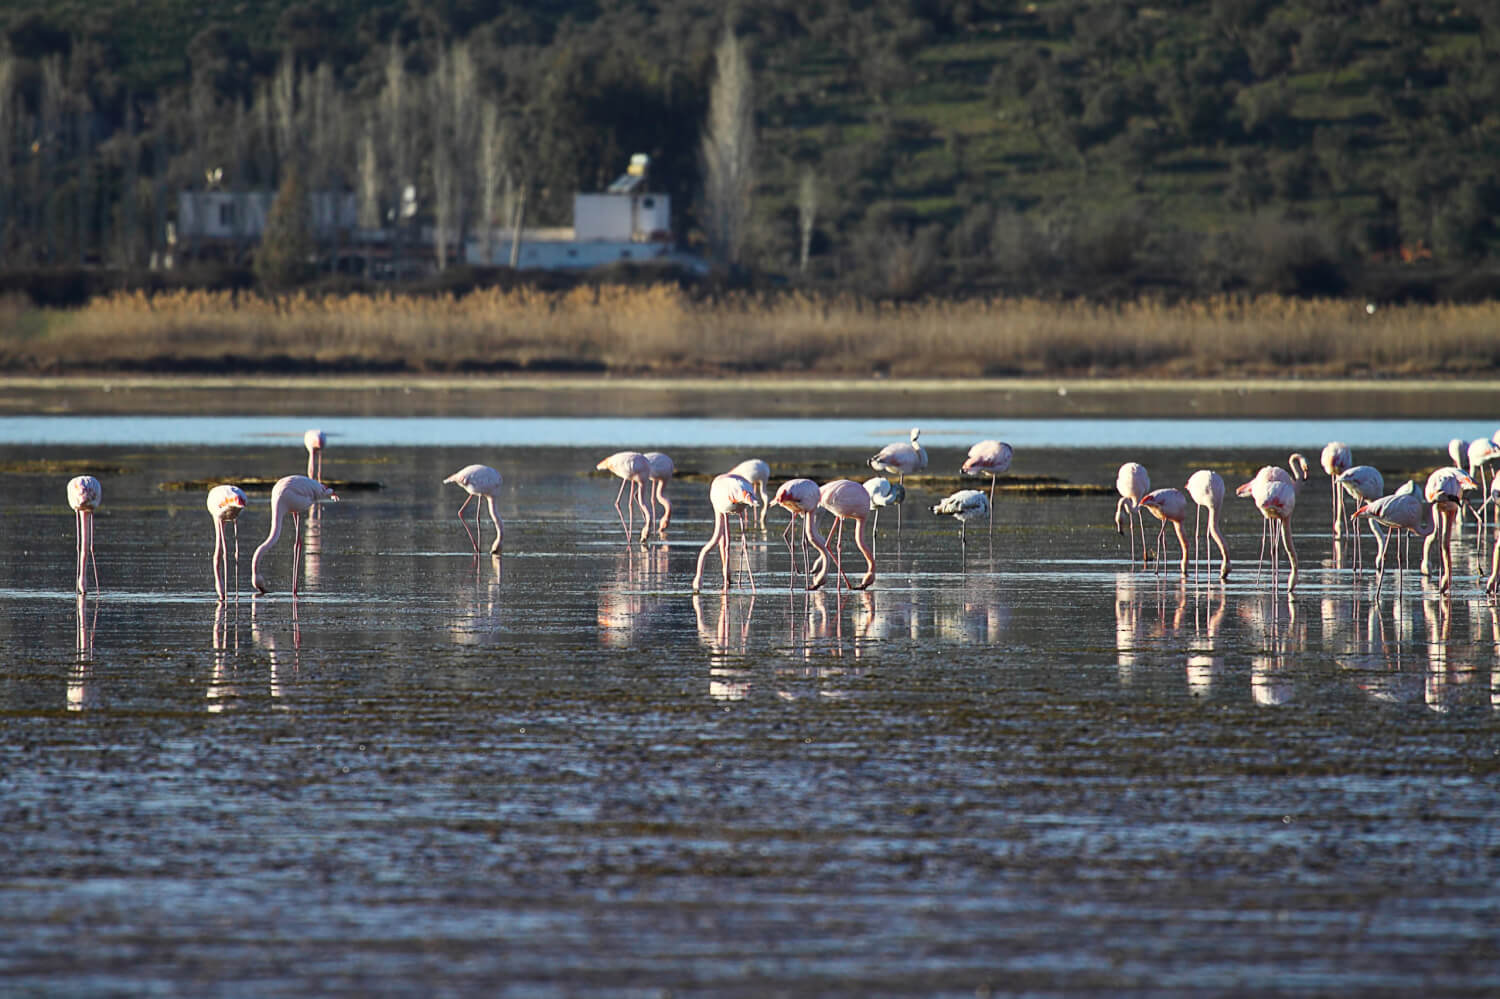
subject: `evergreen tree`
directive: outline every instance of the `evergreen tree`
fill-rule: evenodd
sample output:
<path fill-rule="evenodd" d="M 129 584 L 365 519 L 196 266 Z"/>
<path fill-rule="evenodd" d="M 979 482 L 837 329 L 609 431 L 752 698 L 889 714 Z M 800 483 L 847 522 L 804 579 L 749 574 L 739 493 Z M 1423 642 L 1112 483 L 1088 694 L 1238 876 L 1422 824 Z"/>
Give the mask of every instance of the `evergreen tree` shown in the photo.
<path fill-rule="evenodd" d="M 309 219 L 309 201 L 298 170 L 291 166 L 287 171 L 268 213 L 265 230 L 253 264 L 256 277 L 264 287 L 275 289 L 295 285 L 309 280 L 315 274 L 315 245 Z"/>

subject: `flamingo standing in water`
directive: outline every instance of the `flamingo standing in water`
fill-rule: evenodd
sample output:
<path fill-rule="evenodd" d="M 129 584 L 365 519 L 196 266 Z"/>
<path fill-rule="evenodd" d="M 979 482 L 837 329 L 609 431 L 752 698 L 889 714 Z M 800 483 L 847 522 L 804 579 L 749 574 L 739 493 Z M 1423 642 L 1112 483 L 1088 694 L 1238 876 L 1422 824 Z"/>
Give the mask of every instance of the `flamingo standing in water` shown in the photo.
<path fill-rule="evenodd" d="M 1152 513 L 1161 523 L 1158 539 L 1159 563 L 1164 554 L 1164 533 L 1166 525 L 1170 522 L 1173 526 L 1181 549 L 1181 575 L 1187 576 L 1188 556 L 1183 525 L 1189 500 L 1184 491 L 1169 487 L 1152 491 L 1141 498 L 1140 506 Z"/>
<path fill-rule="evenodd" d="M 743 506 L 755 507 L 757 501 L 753 486 L 745 479 L 735 474 L 724 474 L 716 477 L 710 484 L 710 499 L 715 515 L 715 525 L 711 537 L 701 550 L 693 583 L 693 592 L 698 592 L 701 588 L 705 559 L 711 549 L 718 548 L 722 564 L 724 588 L 729 588 L 731 580 L 730 515 Z M 742 524 L 742 550 L 753 593 L 755 586 L 744 528 Z"/>
<path fill-rule="evenodd" d="M 1466 450 L 1468 475 L 1475 480 L 1481 492 L 1486 492 L 1488 487 L 1485 475 L 1485 468 L 1500 458 L 1500 447 L 1491 439 L 1481 438 L 1470 442 Z M 1482 545 L 1482 535 L 1488 518 L 1482 507 L 1476 515 L 1480 532 L 1480 542 Z M 1455 462 L 1456 467 L 1463 467 L 1463 462 Z M 1462 509 L 1460 505 L 1459 514 L 1461 519 Z"/>
<path fill-rule="evenodd" d="M 308 429 L 304 435 L 304 445 L 308 452 L 307 477 L 321 481 L 322 452 L 326 444 L 326 434 L 320 429 Z"/>
<path fill-rule="evenodd" d="M 1360 465 L 1348 468 L 1338 474 L 1334 481 L 1341 494 L 1346 494 L 1359 505 L 1366 504 L 1384 496 L 1384 483 L 1382 474 L 1374 466 Z M 1361 563 L 1359 530 L 1357 523 L 1352 527 L 1354 556 L 1354 566 L 1357 571 Z M 1371 532 L 1379 545 L 1381 539 L 1375 529 L 1376 520 L 1371 519 L 1369 523 Z"/>
<path fill-rule="evenodd" d="M 293 521 L 293 557 L 292 594 L 296 597 L 303 544 L 301 539 L 299 517 L 313 508 L 315 504 L 326 501 L 338 502 L 339 498 L 331 489 L 308 476 L 292 475 L 278 480 L 271 493 L 271 526 L 268 536 L 255 551 L 252 560 L 252 584 L 258 593 L 267 593 L 268 586 L 260 570 L 260 564 L 263 557 L 279 540 L 284 519 L 289 514 Z"/>
<path fill-rule="evenodd" d="M 928 463 L 928 456 L 924 447 L 919 443 L 920 429 L 913 426 L 910 432 L 909 442 L 896 442 L 887 445 L 868 460 L 869 467 L 877 471 L 888 474 L 893 473 L 898 476 L 898 482 L 904 486 L 904 475 L 918 472 L 926 468 Z M 898 505 L 898 533 L 902 524 L 902 507 Z"/>
<path fill-rule="evenodd" d="M 905 489 L 901 483 L 893 483 L 881 476 L 874 476 L 865 480 L 863 486 L 869 494 L 874 515 L 874 522 L 872 526 L 872 535 L 878 538 L 878 519 L 880 510 L 888 506 L 903 504 L 905 497 Z"/>
<path fill-rule="evenodd" d="M 459 509 L 457 515 L 471 541 L 475 554 L 479 552 L 480 520 L 480 510 L 476 503 L 476 521 L 474 530 L 470 532 L 463 515 L 466 508 L 476 497 L 483 496 L 488 504 L 488 509 L 496 530 L 496 537 L 489 551 L 493 555 L 498 555 L 502 552 L 503 534 L 503 523 L 497 512 L 496 496 L 502 484 L 502 476 L 495 468 L 481 464 L 471 464 L 445 478 L 442 482 L 456 484 L 466 491 L 466 499 Z"/>
<path fill-rule="evenodd" d="M 658 503 L 662 506 L 662 513 L 658 522 L 658 532 L 665 536 L 671 517 L 672 505 L 666 493 L 666 485 L 675 474 L 675 465 L 669 456 L 661 452 L 648 452 L 643 455 L 648 461 L 650 479 L 653 485 L 652 504 L 653 514 Z"/>
<path fill-rule="evenodd" d="M 221 603 L 226 599 L 228 550 L 225 523 L 234 523 L 235 542 L 236 592 L 238 588 L 239 545 L 238 541 L 237 522 L 239 515 L 249 505 L 246 495 L 237 485 L 221 484 L 212 488 L 207 495 L 206 505 L 214 522 L 215 534 L 215 549 L 213 559 L 213 567 L 217 598 Z"/>
<path fill-rule="evenodd" d="M 1008 443 L 995 440 L 986 440 L 974 444 L 970 449 L 967 457 L 961 468 L 961 475 L 988 475 L 991 480 L 988 502 L 990 529 L 993 530 L 993 519 L 995 479 L 997 475 L 1006 472 L 1012 463 L 1013 449 Z"/>
<path fill-rule="evenodd" d="M 1381 586 L 1386 559 L 1392 542 L 1401 531 L 1425 537 L 1431 535 L 1435 526 L 1435 521 L 1424 522 L 1425 506 L 1421 498 L 1416 494 L 1416 483 L 1410 481 L 1395 493 L 1366 502 L 1354 511 L 1353 517 L 1367 517 L 1375 534 L 1374 524 L 1380 524 L 1388 529 L 1383 539 L 1377 534 L 1378 547 L 1377 558 L 1377 592 Z M 1398 572 L 1404 567 L 1400 549 L 1397 550 Z"/>
<path fill-rule="evenodd" d="M 1334 440 L 1326 445 L 1321 454 L 1321 466 L 1330 479 L 1333 523 L 1333 536 L 1337 538 L 1342 536 L 1344 515 L 1343 493 L 1337 486 L 1337 477 L 1353 465 L 1351 452 L 1347 444 Z"/>
<path fill-rule="evenodd" d="M 768 463 L 760 459 L 749 459 L 734 466 L 727 474 L 739 476 L 749 482 L 752 486 L 759 512 L 759 526 L 764 529 L 766 515 L 769 509 L 767 493 L 770 471 Z"/>
<path fill-rule="evenodd" d="M 972 489 L 958 490 L 931 508 L 933 515 L 951 515 L 959 521 L 961 533 L 961 546 L 966 546 L 966 525 L 968 521 L 984 517 L 989 513 L 989 503 L 983 491 Z"/>
<path fill-rule="evenodd" d="M 821 585 L 826 577 L 830 556 L 826 541 L 819 532 L 816 523 L 816 514 L 821 497 L 819 487 L 812 479 L 798 478 L 783 483 L 777 490 L 773 502 L 791 513 L 791 520 L 782 538 L 787 541 L 792 561 L 792 574 L 795 575 L 795 554 L 792 544 L 798 518 L 804 518 L 804 574 L 808 580 L 808 589 L 815 589 Z M 805 545 L 810 542 L 819 553 L 816 570 L 808 564 Z"/>
<path fill-rule="evenodd" d="M 633 507 L 629 506 L 632 499 L 639 507 L 647 521 L 640 538 L 644 543 L 650 532 L 653 511 L 646 506 L 644 497 L 650 477 L 650 463 L 644 455 L 634 451 L 623 451 L 612 454 L 597 463 L 596 470 L 607 470 L 622 479 L 615 503 L 615 508 L 628 537 L 633 535 Z M 627 526 L 625 513 L 619 504 L 627 486 L 631 488 L 631 499 L 625 502 L 630 511 L 630 519 Z"/>
<path fill-rule="evenodd" d="M 1287 469 L 1274 466 L 1262 466 L 1254 478 L 1238 487 L 1235 494 L 1239 497 L 1250 497 L 1260 508 L 1270 486 L 1274 481 L 1289 485 L 1297 494 L 1309 477 L 1309 467 L 1304 455 L 1294 452 L 1289 456 Z M 1264 558 L 1264 550 L 1268 528 L 1274 527 L 1273 518 L 1267 518 L 1263 528 L 1257 571 Z M 1272 530 L 1273 561 L 1275 557 L 1275 534 Z"/>
<path fill-rule="evenodd" d="M 81 475 L 70 480 L 67 485 L 67 496 L 70 507 L 75 511 L 75 520 L 77 529 L 75 590 L 81 595 L 87 592 L 86 566 L 92 568 L 95 591 L 99 589 L 93 541 L 93 514 L 102 502 L 102 488 L 95 476 Z"/>
<path fill-rule="evenodd" d="M 838 479 L 825 484 L 820 488 L 820 505 L 835 515 L 838 538 L 831 548 L 837 569 L 839 583 L 861 591 L 873 583 L 876 574 L 874 556 L 867 537 L 871 507 L 869 495 L 859 483 L 846 479 Z M 841 567 L 842 535 L 845 521 L 853 519 L 856 523 L 856 545 L 867 562 L 867 571 L 858 586 L 850 584 Z"/>
<path fill-rule="evenodd" d="M 1227 554 L 1227 548 L 1218 524 L 1218 519 L 1224 496 L 1224 482 L 1219 473 L 1209 469 L 1201 469 L 1192 474 L 1186 482 L 1186 491 L 1195 503 L 1195 563 L 1197 559 L 1196 549 L 1199 533 L 1199 519 L 1204 509 L 1208 510 L 1206 532 L 1217 545 L 1221 556 L 1220 580 L 1226 580 L 1230 573 L 1230 560 Z M 1211 570 L 1211 554 L 1205 541 L 1206 560 Z"/>
<path fill-rule="evenodd" d="M 1116 505 L 1115 524 L 1117 533 L 1129 533 L 1131 544 L 1131 560 L 1133 564 L 1135 552 L 1135 536 L 1132 518 L 1140 522 L 1139 501 L 1150 491 L 1149 476 L 1144 466 L 1136 462 L 1128 462 L 1121 465 L 1118 471 L 1116 485 L 1120 498 Z M 1141 520 L 1140 526 L 1143 566 L 1145 561 L 1144 524 Z M 1122 523 L 1127 530 L 1122 531 Z"/>
<path fill-rule="evenodd" d="M 1276 541 L 1278 534 L 1288 556 L 1290 568 L 1287 583 L 1288 596 L 1294 591 L 1298 577 L 1298 559 L 1291 531 L 1291 520 L 1301 483 L 1279 479 L 1270 479 L 1253 494 L 1257 507 L 1271 527 L 1273 566 L 1273 589 L 1277 572 L 1276 559 Z M 1305 471 L 1302 480 L 1306 480 Z"/>
<path fill-rule="evenodd" d="M 1462 493 L 1476 488 L 1473 478 L 1457 467 L 1444 467 L 1436 470 L 1429 476 L 1424 491 L 1425 500 L 1432 506 L 1435 529 L 1424 541 L 1420 570 L 1424 576 L 1428 574 L 1429 553 L 1435 541 L 1441 541 L 1441 558 L 1442 573 L 1439 586 L 1440 592 L 1447 592 L 1451 584 L 1452 570 L 1451 541 L 1453 528 L 1463 504 Z"/>

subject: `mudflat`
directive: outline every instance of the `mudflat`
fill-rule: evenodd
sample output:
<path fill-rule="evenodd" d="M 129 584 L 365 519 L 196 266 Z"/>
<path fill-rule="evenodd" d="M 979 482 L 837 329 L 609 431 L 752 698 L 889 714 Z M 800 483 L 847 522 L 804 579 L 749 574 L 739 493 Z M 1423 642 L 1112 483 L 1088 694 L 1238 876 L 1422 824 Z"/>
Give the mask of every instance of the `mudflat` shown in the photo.
<path fill-rule="evenodd" d="M 144 376 L 0 377 L 0 414 L 256 414 L 509 417 L 566 416 L 869 417 L 954 418 L 972 416 L 1024 418 L 1126 416 L 1161 418 L 1344 418 L 1379 417 L 1476 419 L 1500 413 L 1500 380 L 1207 379 L 982 378 L 964 379 L 833 378 L 806 377 L 666 378 L 560 375 L 272 377 Z"/>

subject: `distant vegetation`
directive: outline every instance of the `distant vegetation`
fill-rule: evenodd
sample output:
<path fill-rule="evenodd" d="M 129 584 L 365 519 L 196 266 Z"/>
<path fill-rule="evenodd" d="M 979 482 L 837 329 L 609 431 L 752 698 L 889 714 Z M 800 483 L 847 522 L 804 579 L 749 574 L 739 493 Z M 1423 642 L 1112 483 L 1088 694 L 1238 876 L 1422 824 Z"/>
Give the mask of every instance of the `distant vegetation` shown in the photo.
<path fill-rule="evenodd" d="M 1180 0 L 1161 2 L 769 1 L 733 6 L 732 23 L 751 58 L 758 134 L 754 210 L 737 279 L 877 300 L 1007 295 L 1129 300 L 1144 292 L 1167 299 L 1245 292 L 1400 300 L 1493 298 L 1500 236 L 1500 6 L 1488 0 Z M 176 192 L 220 169 L 225 187 L 274 189 L 295 169 L 309 189 L 355 190 L 371 223 L 386 218 L 410 181 L 424 208 L 463 228 L 485 215 L 504 222 L 525 196 L 529 222 L 567 223 L 572 191 L 600 189 L 637 150 L 653 155 L 653 183 L 673 196 L 682 242 L 702 240 L 700 142 L 724 8 L 720 3 L 532 0 L 495 5 L 417 0 L 326 0 L 216 4 L 170 0 L 9 0 L 0 18 L 0 266 L 28 289 L 43 271 L 82 267 L 132 273 L 161 251 Z"/>

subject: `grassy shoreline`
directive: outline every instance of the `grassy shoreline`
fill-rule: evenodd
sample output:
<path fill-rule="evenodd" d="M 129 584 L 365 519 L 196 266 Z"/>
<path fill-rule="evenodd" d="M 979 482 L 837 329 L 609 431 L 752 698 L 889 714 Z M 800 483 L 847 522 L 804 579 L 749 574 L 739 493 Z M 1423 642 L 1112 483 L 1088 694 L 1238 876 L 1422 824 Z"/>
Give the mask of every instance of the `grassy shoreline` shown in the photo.
<path fill-rule="evenodd" d="M 94 300 L 79 310 L 36 309 L 14 300 L 0 302 L 0 371 L 15 373 L 346 374 L 608 373 L 637 376 L 751 375 L 920 378 L 987 377 L 1311 378 L 1481 377 L 1500 371 L 1500 303 L 1383 306 L 1373 310 L 1351 301 L 1223 297 L 1170 305 L 1150 300 L 1106 305 L 1021 299 L 887 303 L 845 297 L 736 293 L 702 301 L 673 286 L 600 286 L 561 291 L 483 289 L 464 296 L 352 295 L 269 298 L 223 292 L 123 293 Z"/>

